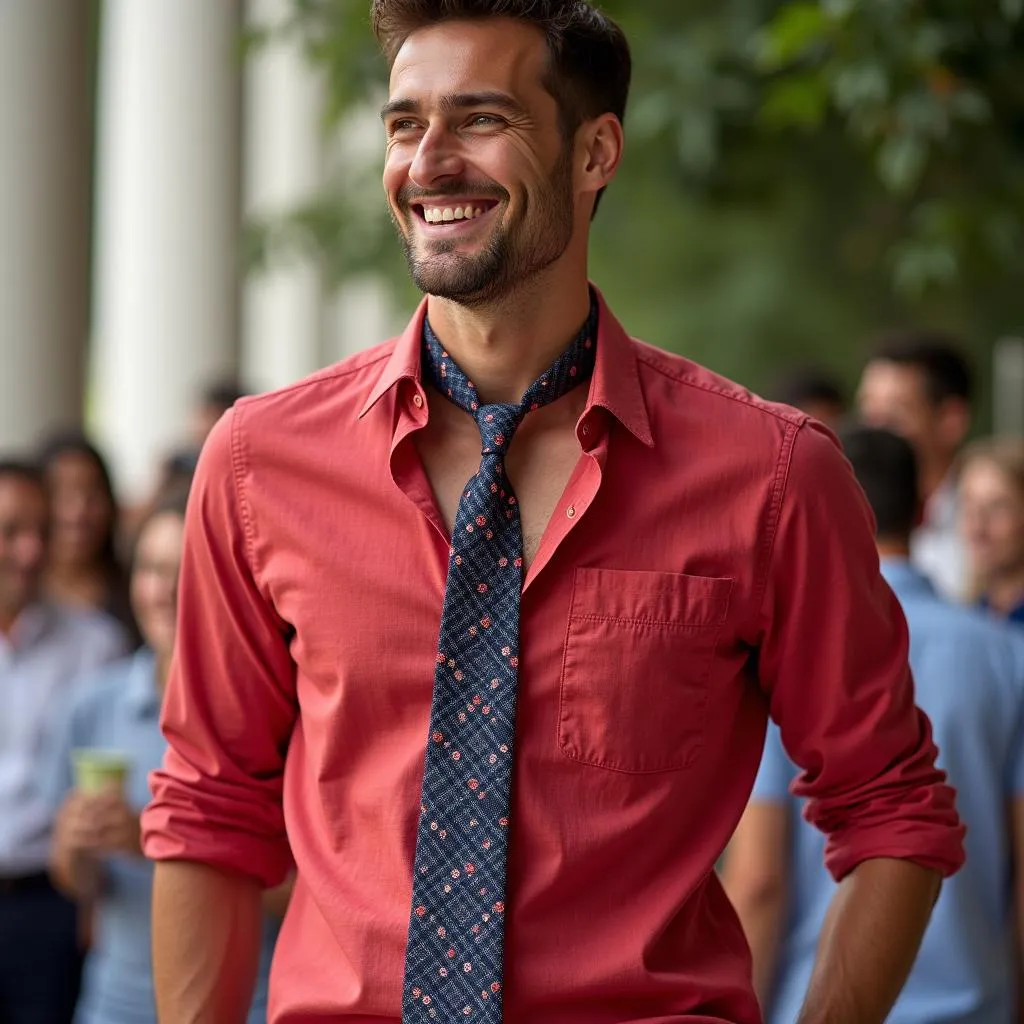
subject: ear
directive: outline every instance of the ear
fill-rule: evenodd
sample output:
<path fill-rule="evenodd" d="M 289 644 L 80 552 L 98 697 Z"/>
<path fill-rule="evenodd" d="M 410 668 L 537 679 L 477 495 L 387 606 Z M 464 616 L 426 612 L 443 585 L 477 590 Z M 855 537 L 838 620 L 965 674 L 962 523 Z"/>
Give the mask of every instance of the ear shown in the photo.
<path fill-rule="evenodd" d="M 614 114 L 608 113 L 587 122 L 580 127 L 576 142 L 577 187 L 583 192 L 591 192 L 595 194 L 608 185 L 615 176 L 623 151 L 624 137 L 621 123 Z"/>

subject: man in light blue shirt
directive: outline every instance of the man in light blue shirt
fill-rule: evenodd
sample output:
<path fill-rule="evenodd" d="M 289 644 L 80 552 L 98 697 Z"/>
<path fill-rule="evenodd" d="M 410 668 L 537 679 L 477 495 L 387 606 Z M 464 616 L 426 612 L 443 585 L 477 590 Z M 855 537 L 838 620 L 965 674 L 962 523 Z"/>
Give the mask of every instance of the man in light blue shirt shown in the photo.
<path fill-rule="evenodd" d="M 958 791 L 958 809 L 967 826 L 965 868 L 945 883 L 911 974 L 888 1020 L 892 1024 L 1008 1024 L 1019 1019 L 1017 985 L 1020 964 L 1015 935 L 1024 905 L 1024 885 L 1019 858 L 1024 845 L 1024 637 L 972 610 L 948 605 L 908 559 L 909 537 L 919 511 L 914 455 L 905 441 L 883 430 L 856 427 L 843 437 L 846 453 L 875 513 L 882 571 L 905 611 L 910 635 L 910 660 L 915 679 L 917 701 L 930 718 L 940 751 L 939 762 Z M 778 730 L 771 725 L 754 793 L 727 854 L 722 876 L 751 944 L 756 984 L 768 1024 L 794 1024 L 806 992 L 816 948 L 836 886 L 824 865 L 825 838 L 802 819 L 800 803 L 789 791 L 799 772 L 785 754 Z"/>
<path fill-rule="evenodd" d="M 41 576 L 45 560 L 49 510 L 43 479 L 36 468 L 17 461 L 0 461 L 0 1020 L 5 1024 L 66 1024 L 73 1009 L 80 959 L 75 908 L 51 887 L 46 872 L 52 813 L 40 782 L 45 773 L 44 752 L 80 675 L 124 653 L 127 643 L 123 630 L 106 616 L 62 608 L 40 599 Z"/>

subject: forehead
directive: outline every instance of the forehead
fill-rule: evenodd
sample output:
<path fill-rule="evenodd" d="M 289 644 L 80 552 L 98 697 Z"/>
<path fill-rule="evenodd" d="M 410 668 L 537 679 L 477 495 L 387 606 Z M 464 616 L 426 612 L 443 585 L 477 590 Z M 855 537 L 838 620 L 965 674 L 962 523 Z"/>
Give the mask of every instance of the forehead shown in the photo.
<path fill-rule="evenodd" d="M 409 99 L 426 104 L 452 94 L 503 91 L 526 104 L 546 94 L 543 83 L 548 66 L 548 51 L 543 33 L 537 28 L 518 19 L 492 17 L 473 20 L 450 20 L 415 31 L 404 41 L 393 63 L 390 80 L 391 99 Z"/>
<path fill-rule="evenodd" d="M 46 508 L 46 496 L 44 490 L 37 484 L 20 476 L 6 475 L 0 477 L 0 515 L 9 518 L 24 515 L 44 515 Z"/>
<path fill-rule="evenodd" d="M 176 512 L 162 512 L 155 515 L 146 523 L 139 536 L 137 543 L 137 553 L 151 557 L 164 557 L 177 555 L 180 551 L 184 529 L 184 519 Z"/>
<path fill-rule="evenodd" d="M 966 493 L 981 495 L 996 495 L 1000 496 L 1017 492 L 1008 476 L 992 459 L 985 456 L 976 456 L 968 461 L 961 472 L 960 483 L 962 490 Z"/>
<path fill-rule="evenodd" d="M 905 400 L 909 398 L 922 399 L 926 398 L 926 391 L 924 374 L 918 367 L 896 363 L 886 360 L 874 360 L 865 367 L 860 390 L 880 396 L 884 395 Z"/>

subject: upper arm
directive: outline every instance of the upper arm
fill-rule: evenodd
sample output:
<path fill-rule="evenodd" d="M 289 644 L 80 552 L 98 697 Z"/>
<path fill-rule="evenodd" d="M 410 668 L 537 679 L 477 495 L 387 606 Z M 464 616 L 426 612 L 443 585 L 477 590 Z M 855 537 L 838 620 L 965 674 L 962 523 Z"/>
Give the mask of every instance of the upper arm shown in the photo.
<path fill-rule="evenodd" d="M 295 669 L 289 647 L 289 633 L 251 567 L 251 514 L 241 495 L 232 432 L 238 408 L 221 419 L 205 444 L 189 500 L 179 587 L 179 624 L 171 670 L 162 710 L 162 727 L 169 746 L 162 769 L 150 777 L 154 798 L 143 819 L 147 855 L 159 859 L 188 859 L 254 875 L 266 885 L 279 883 L 290 865 L 281 805 L 285 754 L 296 716 Z"/>
<path fill-rule="evenodd" d="M 759 673 L 788 751 L 802 771 L 793 792 L 808 798 L 807 817 L 830 836 L 825 860 L 833 874 L 840 878 L 862 860 L 879 856 L 904 857 L 949 874 L 963 859 L 953 792 L 935 765 L 936 750 L 927 718 L 916 706 L 908 661 L 908 632 L 901 608 L 879 571 L 872 514 L 846 460 L 827 434 L 808 424 L 795 436 L 765 589 Z"/>

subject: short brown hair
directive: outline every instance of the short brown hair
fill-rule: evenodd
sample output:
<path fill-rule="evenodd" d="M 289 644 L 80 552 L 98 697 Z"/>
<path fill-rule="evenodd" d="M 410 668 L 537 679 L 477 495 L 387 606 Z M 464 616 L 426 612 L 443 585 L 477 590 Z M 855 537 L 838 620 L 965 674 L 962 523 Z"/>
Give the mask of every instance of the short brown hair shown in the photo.
<path fill-rule="evenodd" d="M 631 74 L 631 55 L 625 35 L 616 23 L 586 0 L 371 0 L 371 21 L 373 32 L 390 65 L 402 45 L 415 30 L 445 21 L 508 17 L 536 26 L 545 35 L 551 64 L 544 84 L 558 104 L 562 131 L 570 137 L 582 122 L 609 112 L 624 121 Z"/>

